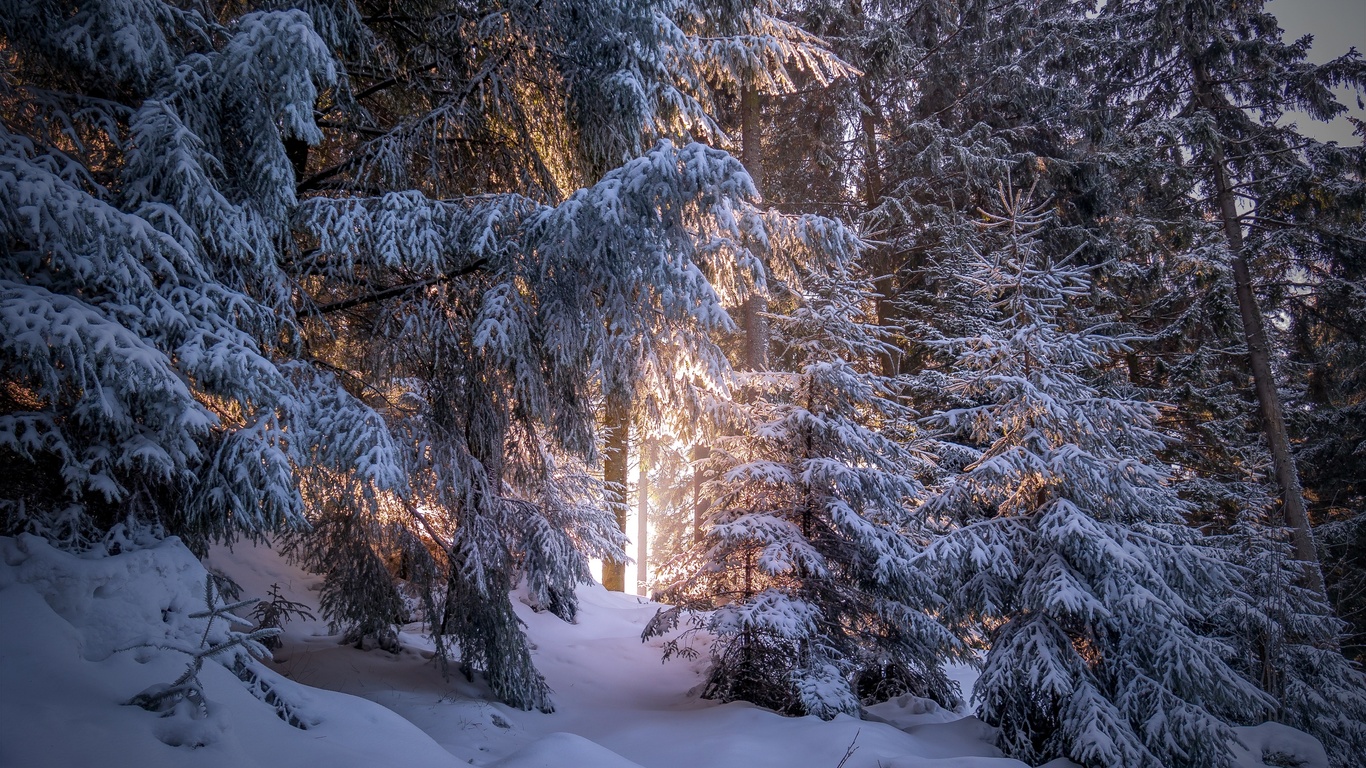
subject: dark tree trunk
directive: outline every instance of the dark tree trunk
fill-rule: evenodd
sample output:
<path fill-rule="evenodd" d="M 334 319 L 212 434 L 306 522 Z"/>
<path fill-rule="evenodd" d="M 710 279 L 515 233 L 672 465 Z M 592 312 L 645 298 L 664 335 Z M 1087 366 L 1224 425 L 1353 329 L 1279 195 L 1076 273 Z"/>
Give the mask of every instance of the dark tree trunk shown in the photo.
<path fill-rule="evenodd" d="M 741 93 L 741 117 L 742 161 L 754 182 L 756 189 L 763 190 L 764 166 L 762 153 L 760 96 L 757 90 L 747 86 Z M 766 370 L 768 365 L 769 328 L 767 319 L 763 313 L 767 312 L 767 301 L 765 297 L 756 294 L 745 301 L 742 310 L 743 326 L 745 337 L 745 367 L 750 370 Z"/>
<path fill-rule="evenodd" d="M 293 137 L 284 139 L 284 146 L 287 158 L 290 162 L 295 173 L 296 180 L 304 179 L 308 164 L 309 146 L 303 139 Z"/>
<path fill-rule="evenodd" d="M 876 133 L 880 110 L 869 84 L 863 81 L 859 88 L 861 112 L 860 119 L 864 156 L 864 178 L 863 201 L 865 213 L 870 213 L 880 205 L 883 188 L 881 165 Z M 874 277 L 874 289 L 878 295 L 875 308 L 877 324 L 883 327 L 893 325 L 895 283 L 894 278 L 895 266 L 885 248 L 873 247 L 866 256 L 867 262 Z M 896 352 L 888 351 L 879 354 L 883 375 L 894 378 L 899 372 L 899 356 Z"/>
<path fill-rule="evenodd" d="M 628 448 L 630 417 L 630 398 L 623 396 L 609 396 L 607 400 L 605 426 L 610 431 L 604 450 L 604 480 L 607 484 L 606 495 L 616 518 L 618 529 L 625 533 L 627 524 L 627 501 L 626 496 Z M 625 592 L 626 563 L 604 560 L 602 570 L 602 582 L 604 587 L 611 591 Z"/>
<path fill-rule="evenodd" d="M 1243 326 L 1255 391 L 1262 419 L 1262 428 L 1271 452 L 1275 478 L 1281 494 L 1283 516 L 1287 526 L 1291 528 L 1295 557 L 1304 564 L 1305 585 L 1327 598 L 1312 531 L 1304 503 L 1297 469 L 1291 449 L 1282 406 L 1271 367 L 1270 350 L 1263 319 L 1254 294 L 1249 266 L 1245 255 L 1241 218 L 1237 212 L 1236 195 L 1226 167 L 1224 147 L 1220 139 L 1211 146 L 1213 179 L 1222 225 L 1228 242 L 1236 295 Z M 1208 79 L 1203 66 L 1196 62 L 1194 67 L 1198 100 L 1201 105 L 1212 112 L 1226 106 L 1209 90 Z"/>

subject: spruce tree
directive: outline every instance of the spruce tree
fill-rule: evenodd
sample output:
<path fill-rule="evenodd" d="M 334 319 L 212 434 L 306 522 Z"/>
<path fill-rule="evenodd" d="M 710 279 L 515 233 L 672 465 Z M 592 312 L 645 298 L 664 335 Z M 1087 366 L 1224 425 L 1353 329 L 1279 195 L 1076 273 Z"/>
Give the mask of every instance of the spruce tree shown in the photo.
<path fill-rule="evenodd" d="M 982 718 L 1000 729 L 999 744 L 1010 754 L 1035 763 L 1062 755 L 1088 766 L 1232 765 L 1230 721 L 1256 717 L 1271 701 L 1225 662 L 1220 641 L 1206 634 L 1202 623 L 1236 581 L 1236 572 L 1183 521 L 1187 509 L 1155 455 L 1162 445 L 1152 404 L 1114 396 L 1097 386 L 1097 377 L 1125 347 L 1124 339 L 1103 333 L 1105 319 L 1085 314 L 1092 279 L 1073 253 L 1061 258 L 1042 249 L 1039 236 L 1053 215 L 1026 193 L 1002 191 L 997 212 L 988 215 L 961 284 L 989 300 L 992 320 L 982 333 L 935 344 L 958 361 L 949 384 L 969 404 L 934 415 L 944 441 L 976 453 L 961 473 L 950 475 L 926 502 L 926 513 L 948 526 L 920 562 L 940 577 L 949 602 L 944 615 L 972 632 L 986 630 L 989 650 L 975 692 Z"/>
<path fill-rule="evenodd" d="M 927 611 L 937 600 L 925 574 L 910 566 L 924 532 L 910 505 L 920 490 L 914 478 L 923 471 L 923 457 L 896 439 L 896 429 L 907 426 L 911 414 L 897 403 L 876 359 L 888 344 L 874 317 L 872 288 L 847 264 L 838 262 L 826 271 L 806 270 L 792 287 L 791 306 L 772 314 L 775 370 L 742 374 L 743 394 L 733 408 L 734 432 L 712 441 L 705 490 L 712 502 L 687 557 L 691 568 L 662 594 L 678 606 L 660 614 L 646 635 L 669 631 L 687 611 L 712 609 L 693 620 L 713 635 L 711 668 L 703 695 L 724 700 L 744 699 L 790 714 L 857 714 L 863 704 L 910 691 L 952 704 L 959 696 L 938 665 L 959 646 Z"/>
<path fill-rule="evenodd" d="M 63 3 L 5 5 L 0 33 L 14 55 L 1 73 L 0 176 L 0 282 L 4 392 L 0 399 L 0 449 L 6 460 L 32 469 L 2 479 L 7 531 L 34 527 L 73 543 L 128 516 L 158 522 L 200 548 L 208 537 L 302 525 L 301 467 L 348 474 L 367 464 L 369 479 L 384 486 L 402 478 L 390 460 L 368 461 L 368 438 L 384 439 L 374 412 L 343 389 L 330 372 L 298 363 L 290 340 L 298 331 L 283 255 L 295 193 L 285 144 L 320 140 L 312 105 L 337 76 L 331 56 L 307 15 L 295 10 L 261 11 L 220 19 L 161 3 L 112 2 L 80 7 Z M 340 424 L 356 429 L 353 441 L 330 438 Z"/>
<path fill-rule="evenodd" d="M 1352 465 L 1342 449 L 1352 441 L 1350 410 L 1351 367 L 1336 355 L 1353 344 L 1353 322 L 1344 322 L 1359 278 L 1363 149 L 1310 140 L 1292 121 L 1291 109 L 1318 121 L 1343 112 L 1332 87 L 1361 91 L 1366 68 L 1355 50 L 1320 66 L 1307 61 L 1310 40 L 1286 41 L 1264 3 L 1217 4 L 1144 2 L 1116 5 L 1078 23 L 1079 62 L 1086 70 L 1092 110 L 1077 112 L 1089 126 L 1090 161 L 1115 189 L 1095 198 L 1097 228 L 1129 254 L 1127 280 L 1137 311 L 1132 316 L 1149 336 L 1131 367 L 1131 380 L 1175 406 L 1164 426 L 1179 437 L 1164 455 L 1186 475 L 1181 491 L 1196 505 L 1192 517 L 1222 532 L 1237 525 L 1237 559 L 1258 561 L 1243 588 L 1243 607 L 1226 615 L 1260 616 L 1255 622 L 1224 627 L 1247 658 L 1239 669 L 1282 701 L 1268 716 L 1301 726 L 1321 739 L 1338 763 L 1359 749 L 1356 736 L 1337 719 L 1360 720 L 1361 677 L 1336 655 L 1341 628 L 1324 598 L 1349 594 L 1341 586 L 1355 574 L 1352 566 L 1330 568 L 1332 579 L 1325 594 L 1309 514 L 1316 507 L 1339 543 L 1351 540 L 1349 514 L 1331 500 L 1344 489 L 1333 474 Z M 1283 536 L 1288 530 L 1294 560 L 1304 562 L 1301 581 L 1275 596 L 1270 573 L 1285 574 Z M 1267 519 L 1263 482 L 1275 487 L 1277 525 Z M 1301 494 L 1300 470 L 1314 479 Z M 1265 318 L 1288 319 L 1284 329 Z M 1329 438 L 1321 427 L 1337 421 Z"/>
<path fill-rule="evenodd" d="M 1297 313 L 1311 310 L 1317 291 L 1338 286 L 1343 248 L 1360 224 L 1349 201 L 1360 199 L 1361 151 L 1310 140 L 1286 116 L 1293 109 L 1316 119 L 1330 119 L 1345 110 L 1332 93 L 1334 85 L 1359 90 L 1366 85 L 1366 66 L 1354 51 L 1321 66 L 1306 61 L 1310 40 L 1284 42 L 1276 20 L 1261 2 L 1230 4 L 1155 1 L 1105 5 L 1097 15 L 1077 21 L 1078 59 L 1087 69 L 1093 119 L 1091 129 L 1112 174 L 1161 182 L 1151 197 L 1133 199 L 1134 204 L 1191 222 L 1210 221 L 1218 225 L 1216 262 L 1230 272 L 1253 387 L 1286 525 L 1293 531 L 1296 557 L 1306 563 L 1306 582 L 1323 592 L 1310 525 L 1303 500 L 1276 369 L 1277 353 L 1273 331 L 1263 317 L 1291 294 L 1263 288 L 1265 277 L 1279 284 L 1302 270 L 1303 299 L 1286 301 L 1284 307 Z"/>

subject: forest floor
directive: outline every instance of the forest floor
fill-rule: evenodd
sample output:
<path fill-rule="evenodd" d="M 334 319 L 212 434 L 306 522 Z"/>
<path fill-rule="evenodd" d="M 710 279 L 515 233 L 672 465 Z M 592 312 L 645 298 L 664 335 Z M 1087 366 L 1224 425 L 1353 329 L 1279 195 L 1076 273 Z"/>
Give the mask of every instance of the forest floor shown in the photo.
<path fill-rule="evenodd" d="M 481 681 L 443 675 L 430 642 L 415 625 L 400 635 L 402 651 L 359 650 L 330 633 L 324 620 L 291 621 L 264 678 L 309 728 L 290 727 L 223 666 L 207 662 L 200 676 L 208 706 L 207 717 L 181 706 L 163 717 L 122 703 L 154 683 L 170 683 L 185 669 L 186 655 L 166 649 L 178 638 L 197 641 L 204 621 L 186 618 L 203 607 L 203 567 L 176 540 L 101 559 L 77 558 L 28 536 L 0 541 L 0 764 L 17 768 L 53 766 L 313 766 L 368 768 L 471 765 L 504 768 L 1003 768 L 1025 764 L 1004 758 L 990 743 L 991 730 L 975 718 L 910 696 L 869 707 L 869 719 L 786 717 L 743 703 L 721 704 L 698 697 L 708 658 L 700 637 L 697 658 L 662 661 L 661 640 L 641 641 L 642 628 L 660 606 L 638 597 L 607 592 L 597 585 L 579 589 L 581 612 L 575 625 L 532 610 L 514 594 L 514 604 L 533 646 L 533 659 L 553 690 L 555 713 L 524 712 L 496 702 Z M 317 612 L 319 577 L 300 570 L 267 547 L 241 543 L 212 551 L 206 564 L 242 585 L 243 596 L 265 596 L 275 584 L 282 595 Z M 1274 744 L 1283 751 L 1300 734 L 1273 724 L 1244 730 L 1244 741 Z M 975 673 L 965 668 L 951 671 L 969 686 Z M 1250 750 L 1241 763 L 1248 768 L 1263 766 Z M 1049 768 L 1074 765 L 1060 759 Z"/>

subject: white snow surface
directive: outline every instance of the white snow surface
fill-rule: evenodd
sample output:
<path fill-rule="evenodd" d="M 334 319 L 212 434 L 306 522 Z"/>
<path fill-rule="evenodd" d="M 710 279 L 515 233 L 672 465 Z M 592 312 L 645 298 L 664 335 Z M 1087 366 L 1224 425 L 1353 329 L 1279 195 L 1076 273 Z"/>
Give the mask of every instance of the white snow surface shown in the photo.
<path fill-rule="evenodd" d="M 1262 768 L 1266 765 L 1295 765 L 1299 768 L 1328 768 L 1329 763 L 1325 748 L 1316 738 L 1295 728 L 1276 722 L 1267 722 L 1254 726 L 1234 728 L 1243 749 L 1236 749 L 1239 768 Z"/>
<path fill-rule="evenodd" d="M 295 620 L 287 625 L 283 645 L 262 674 L 310 724 L 306 731 L 287 725 L 224 666 L 207 662 L 200 676 L 209 706 L 209 716 L 195 720 L 184 707 L 165 717 L 122 703 L 153 684 L 172 682 L 184 669 L 189 657 L 168 647 L 198 645 L 205 621 L 187 615 L 203 609 L 204 567 L 175 538 L 137 551 L 95 558 L 58 551 L 34 536 L 0 539 L 0 671 L 0 766 L 19 768 L 94 765 L 110 768 L 318 765 L 367 768 L 476 765 L 504 768 L 835 768 L 852 745 L 846 768 L 1003 768 L 1025 764 L 999 756 L 983 723 L 912 696 L 869 707 L 868 719 L 789 718 L 743 703 L 719 704 L 696 696 L 707 663 L 705 646 L 696 660 L 661 662 L 660 641 L 640 642 L 641 629 L 659 605 L 592 586 L 580 588 L 580 621 L 573 625 L 514 600 L 532 644 L 535 661 L 554 691 L 555 713 L 523 712 L 495 702 L 481 682 L 442 676 L 430 641 L 414 626 L 402 634 L 401 654 L 341 645 L 322 620 Z M 240 583 L 244 596 L 263 596 L 277 583 L 284 595 L 316 611 L 318 578 L 295 567 L 267 547 L 241 543 L 212 551 L 206 564 Z M 1300 732 L 1272 724 L 1239 731 L 1249 749 L 1242 766 L 1261 768 L 1260 754 L 1295 754 L 1316 767 L 1323 748 Z"/>

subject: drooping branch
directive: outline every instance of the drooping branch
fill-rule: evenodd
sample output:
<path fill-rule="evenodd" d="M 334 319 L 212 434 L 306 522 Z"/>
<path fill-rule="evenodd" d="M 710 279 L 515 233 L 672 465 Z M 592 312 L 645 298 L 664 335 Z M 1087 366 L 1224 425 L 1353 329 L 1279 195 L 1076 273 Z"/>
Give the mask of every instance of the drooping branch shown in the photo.
<path fill-rule="evenodd" d="M 358 101 L 388 88 L 408 81 L 417 75 L 435 70 L 439 67 L 439 63 L 430 63 L 414 69 L 406 77 L 398 75 L 393 76 L 371 85 L 356 93 L 354 98 Z"/>
<path fill-rule="evenodd" d="M 300 315 L 319 316 L 353 308 L 400 296 L 418 289 L 454 280 L 480 271 L 489 265 L 486 259 L 479 259 L 457 270 L 423 280 L 390 287 L 364 295 L 319 305 L 315 305 L 300 310 Z"/>

